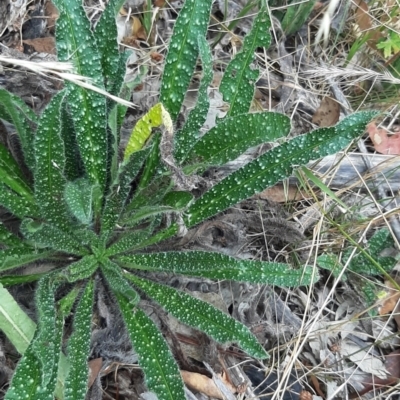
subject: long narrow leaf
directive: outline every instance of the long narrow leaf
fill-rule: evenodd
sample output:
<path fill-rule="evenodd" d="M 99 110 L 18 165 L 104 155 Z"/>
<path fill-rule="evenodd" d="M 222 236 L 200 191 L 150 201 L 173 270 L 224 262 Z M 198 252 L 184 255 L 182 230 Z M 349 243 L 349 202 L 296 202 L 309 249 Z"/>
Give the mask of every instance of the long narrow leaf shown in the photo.
<path fill-rule="evenodd" d="M 23 246 L 0 250 L 0 272 L 12 269 L 25 265 L 41 259 L 45 259 L 54 253 L 54 251 L 47 251 L 35 249 L 25 245 Z"/>
<path fill-rule="evenodd" d="M 0 296 L 1 300 L 0 305 L 0 329 L 8 338 L 20 354 L 24 353 L 32 339 L 36 328 L 35 324 L 21 308 L 4 286 L 0 282 Z"/>
<path fill-rule="evenodd" d="M 37 118 L 33 111 L 19 98 L 16 96 L 3 89 L 0 89 L 0 118 L 4 119 L 13 124 L 16 128 L 23 152 L 25 161 L 28 167 L 33 171 L 35 163 L 33 148 L 33 144 L 34 136 L 32 126 L 36 123 Z"/>
<path fill-rule="evenodd" d="M 85 289 L 74 314 L 74 330 L 68 344 L 68 356 L 70 360 L 70 368 L 68 377 L 65 384 L 65 395 L 64 400 L 83 400 L 87 391 L 87 385 L 89 373 L 88 364 L 88 359 L 90 347 L 91 327 L 91 323 L 94 292 L 94 283 L 91 279 L 87 284 Z"/>
<path fill-rule="evenodd" d="M 304 135 L 299 136 L 271 150 L 233 173 L 212 188 L 196 201 L 187 209 L 185 218 L 186 226 L 191 227 L 202 221 L 255 194 L 283 179 L 290 176 L 295 166 L 301 165 L 330 154 L 334 154 L 348 145 L 364 131 L 366 124 L 377 114 L 373 112 L 360 112 L 347 117 L 334 127 L 328 128 L 321 128 Z"/>
<path fill-rule="evenodd" d="M 266 142 L 270 142 L 288 134 L 290 130 L 290 119 L 286 116 L 282 114 L 269 112 L 246 114 L 225 118 L 201 138 L 192 149 L 192 153 L 201 157 L 202 162 L 214 165 L 221 165 L 236 158 L 249 148 Z"/>
<path fill-rule="evenodd" d="M 8 229 L 7 229 L 5 225 L 0 220 L 0 242 L 4 247 L 4 245 L 14 247 L 12 246 L 17 246 L 21 245 L 21 239 L 15 235 Z"/>
<path fill-rule="evenodd" d="M 183 386 L 178 367 L 166 343 L 158 329 L 154 324 L 144 313 L 144 312 L 133 307 L 123 295 L 115 293 L 127 329 L 134 348 L 139 357 L 139 363 L 144 372 L 148 389 L 156 394 L 158 400 L 177 400 L 186 399 Z"/>
<path fill-rule="evenodd" d="M 199 138 L 199 131 L 205 122 L 207 115 L 210 103 L 208 92 L 208 88 L 211 83 L 213 77 L 212 62 L 212 55 L 207 41 L 204 36 L 199 36 L 198 39 L 199 53 L 202 63 L 203 75 L 198 92 L 197 102 L 193 110 L 191 110 L 184 126 L 181 130 L 177 131 L 175 135 L 175 157 L 177 162 L 181 162 L 186 158 L 189 151 Z"/>
<path fill-rule="evenodd" d="M 37 246 L 46 247 L 58 251 L 79 255 L 85 255 L 87 252 L 85 248 L 81 244 L 74 236 L 46 223 L 40 223 L 36 222 L 31 219 L 25 219 L 21 224 L 20 230 L 27 239 L 32 241 Z"/>
<path fill-rule="evenodd" d="M 120 165 L 116 180 L 112 185 L 110 193 L 107 197 L 102 219 L 101 233 L 107 237 L 109 233 L 113 230 L 120 216 L 129 193 L 131 186 L 130 186 L 133 180 L 136 176 L 150 152 L 152 148 L 145 148 L 130 155 L 130 157 Z"/>
<path fill-rule="evenodd" d="M 70 224 L 66 205 L 63 199 L 64 190 L 66 182 L 63 172 L 65 167 L 65 155 L 63 143 L 61 140 L 61 108 L 66 92 L 62 91 L 57 94 L 51 101 L 44 111 L 40 119 L 35 137 L 34 146 L 35 150 L 36 166 L 34 175 L 35 181 L 35 196 L 38 204 L 46 221 L 63 229 L 69 228 Z"/>
<path fill-rule="evenodd" d="M 186 324 L 203 331 L 220 343 L 237 342 L 243 350 L 253 357 L 264 359 L 269 356 L 248 329 L 248 328 L 226 314 L 207 303 L 175 289 L 138 277 L 127 274 L 125 276 L 133 282 L 168 311 L 171 314 Z"/>
<path fill-rule="evenodd" d="M 267 10 L 263 6 L 258 12 L 257 16 L 253 24 L 252 29 L 246 36 L 241 50 L 229 64 L 226 69 L 219 89 L 222 94 L 225 101 L 231 104 L 227 116 L 232 116 L 247 113 L 250 108 L 251 102 L 253 98 L 255 85 L 253 84 L 258 80 L 259 74 L 258 68 L 254 69 L 249 67 L 253 61 L 257 47 L 262 47 L 269 48 L 271 37 L 269 33 L 270 26 L 270 22 Z"/>
<path fill-rule="evenodd" d="M 170 41 L 168 53 L 166 58 L 164 72 L 161 86 L 160 101 L 168 111 L 173 121 L 175 121 L 178 115 L 190 82 L 195 67 L 198 54 L 198 36 L 204 37 L 207 29 L 212 4 L 212 0 L 187 0 L 184 4 L 175 23 L 173 34 Z"/>
<path fill-rule="evenodd" d="M 89 277 L 95 272 L 97 268 L 99 263 L 94 255 L 88 255 L 79 260 L 68 265 L 63 272 L 63 276 L 64 274 L 69 282 L 74 282 L 83 280 Z"/>
<path fill-rule="evenodd" d="M 125 0 L 111 0 L 102 14 L 99 21 L 96 26 L 95 31 L 95 36 L 97 45 L 100 55 L 103 74 L 107 91 L 109 91 L 113 87 L 114 81 L 118 77 L 117 73 L 119 68 L 119 63 L 120 59 L 117 39 L 118 35 L 116 23 L 115 19 L 118 12 Z M 117 95 L 119 93 L 111 93 Z"/>
<path fill-rule="evenodd" d="M 191 251 L 189 252 L 169 252 L 145 254 L 135 254 L 127 256 L 119 256 L 118 260 L 124 264 L 127 268 L 154 271 L 159 271 L 170 272 L 213 279 L 225 279 L 255 283 L 264 283 L 283 287 L 304 285 L 308 285 L 318 279 L 318 274 L 313 272 L 312 268 L 307 268 L 296 270 L 292 269 L 289 265 L 281 263 L 244 260 L 238 260 L 232 257 L 218 253 L 198 251 Z"/>
<path fill-rule="evenodd" d="M 27 183 L 19 166 L 11 155 L 6 147 L 0 143 L 0 182 L 2 182 L 14 191 L 25 198 L 26 200 L 34 202 L 34 198 L 32 190 Z"/>
<path fill-rule="evenodd" d="M 111 288 L 114 293 L 118 293 L 126 297 L 132 306 L 136 305 L 139 302 L 140 298 L 138 294 L 122 274 L 120 267 L 108 259 L 106 257 L 102 262 L 101 270 L 106 279 L 107 282 Z"/>
<path fill-rule="evenodd" d="M 13 191 L 9 189 L 9 187 L 2 183 L 0 183 L 0 204 L 11 212 L 15 216 L 19 218 L 30 217 L 35 217 L 39 216 L 39 209 L 36 204 L 19 195 Z"/>
<path fill-rule="evenodd" d="M 78 143 L 85 168 L 91 182 L 94 186 L 98 185 L 101 191 L 105 188 L 107 171 L 105 159 L 107 161 L 106 101 L 104 96 L 71 83 L 66 83 L 69 92 L 68 97 L 71 114 L 73 120 Z M 96 41 L 90 29 L 90 25 L 80 0 L 54 0 L 53 2 L 60 12 L 56 25 L 56 38 L 58 58 L 61 61 L 69 61 L 73 63 L 77 74 L 91 78 L 93 84 L 99 88 L 104 89 L 100 56 L 96 45 Z"/>

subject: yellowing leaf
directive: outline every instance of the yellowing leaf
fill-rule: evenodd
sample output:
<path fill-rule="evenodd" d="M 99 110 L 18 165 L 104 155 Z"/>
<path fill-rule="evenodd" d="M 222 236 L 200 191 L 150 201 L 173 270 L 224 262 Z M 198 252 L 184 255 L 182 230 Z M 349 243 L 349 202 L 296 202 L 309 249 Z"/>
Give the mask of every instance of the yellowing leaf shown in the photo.
<path fill-rule="evenodd" d="M 150 136 L 152 132 L 152 128 L 159 127 L 163 122 L 163 110 L 164 108 L 161 103 L 158 103 L 149 110 L 136 124 L 132 132 L 125 150 L 124 159 L 128 159 L 131 154 L 142 149 L 144 145 Z"/>

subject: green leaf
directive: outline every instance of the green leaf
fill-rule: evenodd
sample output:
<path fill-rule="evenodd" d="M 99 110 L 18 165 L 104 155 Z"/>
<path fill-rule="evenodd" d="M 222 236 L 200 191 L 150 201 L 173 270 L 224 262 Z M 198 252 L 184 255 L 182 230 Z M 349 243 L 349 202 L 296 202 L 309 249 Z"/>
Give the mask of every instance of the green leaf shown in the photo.
<path fill-rule="evenodd" d="M 22 244 L 22 240 L 17 236 L 12 233 L 4 224 L 4 223 L 0 221 L 0 241 L 1 245 L 12 246 L 19 246 Z"/>
<path fill-rule="evenodd" d="M 119 256 L 118 260 L 128 268 L 149 271 L 160 271 L 177 273 L 189 276 L 195 276 L 213 279 L 225 279 L 255 283 L 262 283 L 284 287 L 293 286 L 308 285 L 318 279 L 318 274 L 308 267 L 297 270 L 291 268 L 286 264 L 271 262 L 254 261 L 244 260 L 238 260 L 232 257 L 218 253 L 199 251 L 190 251 L 188 252 L 168 252 L 145 254 L 135 254 L 127 256 Z"/>
<path fill-rule="evenodd" d="M 28 167 L 33 171 L 35 163 L 33 148 L 33 144 L 34 136 L 32 126 L 36 123 L 37 118 L 33 111 L 18 97 L 1 88 L 0 91 L 0 118 L 1 118 L 13 124 L 16 128 L 23 152 L 25 161 Z"/>
<path fill-rule="evenodd" d="M 36 355 L 32 349 L 32 344 L 31 344 L 18 364 L 13 376 L 10 386 L 5 396 L 5 400 L 40 400 L 38 397 L 37 389 L 40 388 L 42 372 L 41 369 L 41 364 Z M 50 398 L 48 400 L 53 400 L 54 396 Z M 43 400 L 47 400 L 44 396 Z"/>
<path fill-rule="evenodd" d="M 38 319 L 37 334 L 33 340 L 32 345 L 32 349 L 40 360 L 42 369 L 42 379 L 41 386 L 52 386 L 54 391 L 56 381 L 58 361 L 61 348 L 61 341 L 63 321 L 56 316 L 55 299 L 55 292 L 59 285 L 55 280 L 54 274 L 48 274 L 39 281 L 36 293 L 36 304 L 38 315 Z"/>
<path fill-rule="evenodd" d="M 114 293 L 115 294 L 120 294 L 126 298 L 133 307 L 139 302 L 140 298 L 138 294 L 129 283 L 122 274 L 119 266 L 110 260 L 106 258 L 101 260 L 101 270 L 107 282 Z"/>
<path fill-rule="evenodd" d="M 119 64 L 120 58 L 117 39 L 118 35 L 116 23 L 116 17 L 119 10 L 122 6 L 125 0 L 111 0 L 107 5 L 106 9 L 103 12 L 95 28 L 95 36 L 97 45 L 101 58 L 101 63 L 106 89 L 109 92 L 118 76 Z M 118 93 L 114 93 L 113 94 L 118 95 Z"/>
<path fill-rule="evenodd" d="M 21 219 L 25 217 L 35 217 L 39 216 L 39 210 L 36 204 L 31 202 L 25 198 L 20 196 L 13 191 L 8 188 L 4 183 L 0 183 L 0 204 L 7 209 L 16 217 Z"/>
<path fill-rule="evenodd" d="M 19 267 L 47 257 L 53 254 L 53 251 L 45 251 L 32 248 L 24 245 L 17 247 L 12 247 L 14 248 L 0 250 L 0 270 L 1 272 Z"/>
<path fill-rule="evenodd" d="M 102 219 L 101 233 L 106 236 L 113 230 L 122 212 L 130 190 L 132 181 L 135 178 L 151 150 L 149 147 L 132 154 L 129 158 L 120 165 L 116 181 L 112 185 L 110 193 L 107 197 Z"/>
<path fill-rule="evenodd" d="M 175 23 L 174 30 L 171 38 L 165 63 L 161 86 L 160 101 L 169 112 L 172 120 L 176 120 L 178 115 L 190 82 L 196 63 L 199 50 L 198 47 L 198 37 L 205 37 L 209 20 L 212 0 L 190 0 L 185 2 Z"/>
<path fill-rule="evenodd" d="M 286 10 L 285 15 L 281 23 L 286 35 L 290 35 L 296 32 L 301 28 L 308 18 L 314 7 L 316 0 L 309 0 L 299 3 L 295 1 L 290 4 Z"/>
<path fill-rule="evenodd" d="M 204 36 L 199 36 L 198 39 L 199 53 L 202 63 L 203 75 L 198 92 L 197 102 L 194 108 L 190 112 L 183 128 L 175 133 L 175 157 L 178 162 L 182 162 L 186 157 L 189 151 L 199 138 L 199 130 L 205 123 L 210 103 L 208 92 L 208 88 L 212 81 L 213 76 L 211 52 L 207 41 Z"/>
<path fill-rule="evenodd" d="M 154 392 L 159 400 L 174 400 L 186 398 L 179 370 L 177 365 L 165 341 L 155 325 L 144 313 L 144 312 L 133 307 L 123 295 L 115 293 L 126 326 L 132 342 L 133 346 L 139 357 L 139 363 L 145 375 L 146 383 L 149 391 Z"/>
<path fill-rule="evenodd" d="M 74 125 L 81 156 L 88 176 L 93 186 L 97 184 L 102 192 L 105 188 L 107 171 L 106 162 L 107 158 L 106 103 L 105 97 L 95 92 L 70 83 L 66 82 L 68 90 L 68 102 Z M 71 61 L 75 68 L 74 72 L 80 75 L 91 78 L 93 84 L 99 88 L 104 89 L 100 56 L 96 45 L 96 41 L 90 29 L 90 25 L 80 0 L 54 0 L 53 4 L 61 11 L 56 24 L 56 36 L 57 52 L 59 61 Z"/>
<path fill-rule="evenodd" d="M 172 191 L 168 193 L 167 193 L 165 197 L 163 199 L 163 204 L 172 207 L 176 210 L 182 210 L 187 207 L 189 203 L 193 200 L 193 196 L 191 193 L 184 191 Z"/>
<path fill-rule="evenodd" d="M 151 190 L 151 186 L 154 185 L 154 181 L 161 178 L 159 177 L 155 178 L 155 176 L 160 169 L 160 153 L 159 149 L 161 138 L 161 134 L 154 133 L 152 139 L 152 148 L 148 157 L 147 158 L 136 189 L 134 198 L 128 207 L 133 209 L 136 202 L 140 204 L 140 200 L 138 197 L 143 199 L 147 197 L 146 194 L 142 195 L 142 193 L 146 193 L 146 191 Z M 148 204 L 148 199 L 141 203 L 144 204 Z M 157 192 L 157 197 L 159 197 L 158 194 Z"/>
<path fill-rule="evenodd" d="M 37 203 L 46 219 L 51 224 L 64 229 L 69 228 L 70 224 L 66 205 L 63 200 L 64 188 L 66 183 L 63 173 L 65 166 L 65 154 L 63 145 L 60 134 L 61 130 L 61 106 L 66 94 L 66 91 L 61 91 L 53 98 L 44 111 L 39 121 L 34 143 L 36 166 L 34 174 L 35 182 L 35 195 Z"/>
<path fill-rule="evenodd" d="M 367 123 L 377 114 L 373 112 L 360 112 L 345 118 L 334 127 L 328 128 L 321 128 L 304 135 L 299 136 L 278 146 L 231 174 L 213 187 L 191 205 L 186 211 L 185 226 L 191 227 L 241 201 L 246 199 L 285 178 L 290 176 L 295 166 L 305 164 L 311 161 L 337 152 L 347 146 L 363 132 Z"/>
<path fill-rule="evenodd" d="M 68 358 L 71 360 L 69 373 L 65 385 L 65 396 L 64 400 L 83 400 L 88 389 L 88 380 L 89 374 L 88 363 L 88 359 L 90 347 L 92 311 L 94 295 L 94 283 L 91 279 L 86 286 L 82 297 L 79 302 L 74 314 L 74 330 L 68 343 Z"/>
<path fill-rule="evenodd" d="M 178 233 L 179 229 L 178 225 L 176 224 L 172 224 L 171 226 L 165 229 L 160 231 L 146 239 L 137 244 L 133 247 L 132 246 L 131 251 L 135 250 L 136 251 L 150 246 L 170 238 L 174 236 Z M 120 241 L 123 242 L 123 240 Z"/>
<path fill-rule="evenodd" d="M 0 305 L 0 329 L 8 338 L 20 354 L 24 353 L 32 339 L 36 328 L 35 324 L 21 308 L 3 285 L 0 282 L 0 296 L 1 300 Z"/>
<path fill-rule="evenodd" d="M 95 272 L 98 267 L 99 262 L 94 255 L 88 255 L 79 260 L 68 265 L 68 267 L 63 271 L 63 275 L 65 275 L 68 282 L 74 282 L 83 280 L 89 277 Z"/>
<path fill-rule="evenodd" d="M 381 229 L 374 234 L 368 242 L 368 246 L 365 250 L 366 254 L 363 252 L 358 252 L 354 255 L 352 255 L 352 249 L 347 250 L 343 257 L 343 263 L 346 263 L 349 257 L 351 257 L 348 268 L 352 271 L 364 275 L 380 275 L 383 271 L 390 272 L 396 264 L 396 259 L 392 257 L 384 257 L 380 256 L 380 252 L 395 245 L 391 233 L 386 229 Z M 369 259 L 368 254 L 376 261 L 377 265 Z"/>
<path fill-rule="evenodd" d="M 108 256 L 119 254 L 126 252 L 135 250 L 137 246 L 142 247 L 140 246 L 148 237 L 148 233 L 144 231 L 135 231 L 133 232 L 125 233 L 114 243 L 109 247 L 107 249 L 105 254 Z"/>
<path fill-rule="evenodd" d="M 166 311 L 174 316 L 184 323 L 195 328 L 203 331 L 220 343 L 237 342 L 243 350 L 253 357 L 264 359 L 269 356 L 248 329 L 248 328 L 226 314 L 205 302 L 169 287 L 134 276 L 127 274 L 125 276 L 163 307 Z"/>
<path fill-rule="evenodd" d="M 15 192 L 30 202 L 34 202 L 34 197 L 31 189 L 25 179 L 21 170 L 19 166 L 12 156 L 9 152 L 7 148 L 0 143 L 0 182 L 2 182 Z"/>
<path fill-rule="evenodd" d="M 89 182 L 86 178 L 81 178 L 73 182 L 68 182 L 65 187 L 64 197 L 69 209 L 74 216 L 83 224 L 88 225 L 92 222 L 93 216 L 92 210 L 93 196 L 93 188 Z"/>
<path fill-rule="evenodd" d="M 344 267 L 340 262 L 338 258 L 335 254 L 327 253 L 328 254 L 323 254 L 318 257 L 317 260 L 318 266 L 321 268 L 326 269 L 332 272 L 333 275 L 336 279 L 340 274 L 341 272 Z M 342 274 L 342 279 L 346 281 L 346 274 Z"/>
<path fill-rule="evenodd" d="M 35 244 L 35 246 L 42 247 L 49 247 L 54 250 L 79 255 L 83 255 L 87 253 L 87 250 L 82 247 L 80 242 L 73 236 L 49 224 L 37 222 L 31 219 L 24 219 L 21 224 L 20 229 L 24 236 Z"/>
<path fill-rule="evenodd" d="M 46 273 L 41 273 L 41 274 L 19 275 L 2 275 L 0 278 L 0 283 L 4 285 L 5 287 L 23 284 L 25 283 L 34 282 L 42 278 Z"/>
<path fill-rule="evenodd" d="M 250 108 L 254 93 L 255 83 L 258 80 L 259 72 L 258 68 L 253 69 L 249 67 L 253 61 L 255 50 L 259 47 L 269 48 L 271 37 L 269 33 L 270 23 L 268 12 L 263 6 L 258 12 L 257 16 L 253 24 L 252 29 L 246 36 L 241 50 L 229 64 L 226 69 L 220 85 L 219 90 L 223 96 L 224 101 L 230 103 L 230 108 L 227 114 L 227 117 L 247 113 Z"/>
<path fill-rule="evenodd" d="M 249 148 L 267 142 L 271 142 L 279 138 L 288 134 L 290 130 L 290 119 L 282 114 L 267 112 L 260 113 L 237 115 L 230 118 L 225 118 L 217 125 L 204 135 L 195 145 L 192 149 L 192 156 L 194 154 L 201 157 L 202 162 L 214 165 L 221 165 L 236 158 Z M 190 153 L 187 157 L 191 157 Z"/>
<path fill-rule="evenodd" d="M 74 122 L 68 110 L 67 101 L 64 101 L 62 104 L 61 115 L 60 113 L 61 125 L 60 135 L 64 146 L 65 155 L 65 159 L 64 176 L 69 181 L 77 180 L 76 179 L 83 175 L 83 162 L 79 153 L 79 149 L 76 137 Z"/>

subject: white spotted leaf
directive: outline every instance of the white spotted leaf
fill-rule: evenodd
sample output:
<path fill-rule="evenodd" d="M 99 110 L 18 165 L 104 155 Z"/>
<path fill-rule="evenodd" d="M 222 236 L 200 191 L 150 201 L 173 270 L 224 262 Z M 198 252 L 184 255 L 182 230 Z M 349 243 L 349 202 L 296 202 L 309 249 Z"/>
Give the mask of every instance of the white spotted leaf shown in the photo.
<path fill-rule="evenodd" d="M 256 338 L 252 335 L 248 328 L 226 314 L 207 303 L 182 292 L 176 290 L 167 286 L 155 283 L 145 279 L 125 274 L 130 280 L 163 307 L 168 312 L 184 323 L 195 328 L 203 331 L 220 343 L 226 343 L 235 342 L 239 344 L 241 348 L 251 356 L 262 359 L 268 358 L 268 354 L 258 342 Z"/>
<path fill-rule="evenodd" d="M 145 379 L 148 389 L 157 395 L 158 400 L 182 400 L 186 399 L 183 384 L 178 367 L 169 349 L 167 344 L 159 331 L 150 318 L 146 316 L 144 312 L 132 306 L 124 296 L 119 293 L 115 293 L 126 326 L 133 346 L 139 358 L 139 364 L 145 375 Z"/>
<path fill-rule="evenodd" d="M 210 15 L 212 0 L 186 0 L 175 23 L 174 30 L 170 42 L 162 79 L 160 97 L 160 101 L 168 111 L 175 122 L 179 113 L 195 67 L 199 51 L 198 46 L 198 37 L 201 36 L 205 37 Z"/>

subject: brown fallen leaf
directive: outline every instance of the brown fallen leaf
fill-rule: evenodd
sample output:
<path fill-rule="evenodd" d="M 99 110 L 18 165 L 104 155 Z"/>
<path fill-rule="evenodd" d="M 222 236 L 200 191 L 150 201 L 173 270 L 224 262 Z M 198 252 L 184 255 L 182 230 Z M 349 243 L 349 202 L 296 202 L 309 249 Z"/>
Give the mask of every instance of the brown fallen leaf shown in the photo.
<path fill-rule="evenodd" d="M 312 118 L 312 122 L 320 127 L 327 127 L 335 125 L 339 121 L 340 113 L 340 106 L 338 102 L 329 96 L 325 96 L 322 100 L 320 105 L 314 114 Z"/>
<path fill-rule="evenodd" d="M 202 374 L 181 370 L 181 375 L 184 382 L 188 387 L 192 389 L 202 393 L 210 397 L 218 399 L 224 400 L 225 398 L 212 379 Z M 228 381 L 224 375 L 220 375 L 220 379 L 224 382 L 225 386 L 233 393 L 237 393 L 237 389 Z"/>
<path fill-rule="evenodd" d="M 296 186 L 290 185 L 286 188 L 282 184 L 278 184 L 274 186 L 266 189 L 260 193 L 259 193 L 258 197 L 262 199 L 266 199 L 271 200 L 278 203 L 284 203 L 288 201 L 299 201 L 307 199 L 311 197 L 304 192 L 299 190 Z"/>
<path fill-rule="evenodd" d="M 56 47 L 55 38 L 51 36 L 47 37 L 32 39 L 23 40 L 23 43 L 27 45 L 32 46 L 36 52 L 41 53 L 56 54 Z"/>
<path fill-rule="evenodd" d="M 89 373 L 88 388 L 90 388 L 93 384 L 97 377 L 102 367 L 102 365 L 103 361 L 101 357 L 99 358 L 93 359 L 88 362 L 89 366 Z"/>
<path fill-rule="evenodd" d="M 367 3 L 363 0 L 359 0 L 356 5 L 357 5 L 355 13 L 355 20 L 358 26 L 363 34 L 368 34 L 368 38 L 367 43 L 370 47 L 376 50 L 377 49 L 376 45 L 383 36 L 381 32 L 380 32 L 378 28 L 373 29 L 373 21 L 369 13 L 369 9 Z"/>
<path fill-rule="evenodd" d="M 400 132 L 389 136 L 387 130 L 383 128 L 378 128 L 374 122 L 367 125 L 367 131 L 376 151 L 382 154 L 391 155 L 400 155 Z"/>
<path fill-rule="evenodd" d="M 207 395 L 214 398 L 223 400 L 225 398 L 221 392 L 216 386 L 212 379 L 204 375 L 197 373 L 181 370 L 181 375 L 184 382 L 189 388 L 197 391 Z"/>
<path fill-rule="evenodd" d="M 400 381 L 400 350 L 396 350 L 388 354 L 385 358 L 385 367 L 390 376 L 384 379 L 371 375 L 363 382 L 364 389 L 356 393 L 352 393 L 349 397 L 351 399 L 356 399 L 369 392 L 373 390 L 385 389 L 389 386 L 396 384 Z"/>

